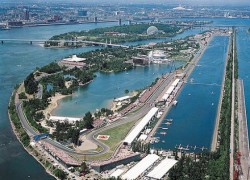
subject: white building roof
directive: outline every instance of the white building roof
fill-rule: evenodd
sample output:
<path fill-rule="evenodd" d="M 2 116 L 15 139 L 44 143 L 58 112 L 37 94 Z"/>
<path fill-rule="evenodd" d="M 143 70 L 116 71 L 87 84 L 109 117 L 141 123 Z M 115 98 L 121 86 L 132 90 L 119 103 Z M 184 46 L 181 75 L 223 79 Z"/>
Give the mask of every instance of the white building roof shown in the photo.
<path fill-rule="evenodd" d="M 129 134 L 128 134 L 123 142 L 128 144 L 129 146 L 140 133 L 143 129 L 149 122 L 156 113 L 157 113 L 158 109 L 159 108 L 153 107 L 143 118 L 136 126 L 132 131 L 131 130 Z"/>
<path fill-rule="evenodd" d="M 64 61 L 75 62 L 81 62 L 87 59 L 85 58 L 80 58 L 75 55 L 74 54 L 71 58 L 67 58 L 63 59 Z"/>
<path fill-rule="evenodd" d="M 55 116 L 50 116 L 49 120 L 51 121 L 55 121 L 66 122 L 66 121 L 70 123 L 76 123 L 74 122 L 79 121 L 82 119 L 80 118 L 69 117 Z"/>
<path fill-rule="evenodd" d="M 144 141 L 146 140 L 148 136 L 145 134 L 141 134 L 141 137 L 140 135 L 139 140 Z"/>
<path fill-rule="evenodd" d="M 113 101 L 117 102 L 126 100 L 130 98 L 130 96 L 122 96 L 124 97 L 117 98 Z"/>
<path fill-rule="evenodd" d="M 175 86 L 179 83 L 180 79 L 175 79 L 175 80 L 172 84 L 172 86 Z"/>
<path fill-rule="evenodd" d="M 176 87 L 171 85 L 168 89 L 165 94 L 169 94 L 169 95 L 173 92 L 174 88 Z"/>
<path fill-rule="evenodd" d="M 147 176 L 148 177 L 155 179 L 160 179 L 174 166 L 177 162 L 176 160 L 172 159 L 164 158 L 166 159 L 162 160 L 152 171 L 151 170 Z"/>
<path fill-rule="evenodd" d="M 171 94 L 164 94 L 162 98 L 162 100 L 167 100 L 170 95 Z"/>
<path fill-rule="evenodd" d="M 121 169 L 118 169 L 114 171 L 110 176 L 110 177 L 114 177 L 117 178 L 125 171 Z"/>
<path fill-rule="evenodd" d="M 151 166 L 152 166 L 154 162 L 156 162 L 159 158 L 160 157 L 155 154 L 149 154 L 133 167 L 122 176 L 122 179 L 132 180 L 137 178 Z"/>

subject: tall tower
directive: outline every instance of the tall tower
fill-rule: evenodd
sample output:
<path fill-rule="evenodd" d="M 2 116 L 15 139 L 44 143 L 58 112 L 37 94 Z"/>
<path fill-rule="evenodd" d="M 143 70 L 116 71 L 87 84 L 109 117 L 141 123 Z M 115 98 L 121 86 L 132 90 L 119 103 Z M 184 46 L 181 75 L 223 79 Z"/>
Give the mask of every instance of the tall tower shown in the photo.
<path fill-rule="evenodd" d="M 123 25 L 122 24 L 121 18 L 119 18 L 118 23 L 119 26 Z"/>
<path fill-rule="evenodd" d="M 25 15 L 24 19 L 27 20 L 29 20 L 29 11 L 27 10 L 25 10 Z"/>

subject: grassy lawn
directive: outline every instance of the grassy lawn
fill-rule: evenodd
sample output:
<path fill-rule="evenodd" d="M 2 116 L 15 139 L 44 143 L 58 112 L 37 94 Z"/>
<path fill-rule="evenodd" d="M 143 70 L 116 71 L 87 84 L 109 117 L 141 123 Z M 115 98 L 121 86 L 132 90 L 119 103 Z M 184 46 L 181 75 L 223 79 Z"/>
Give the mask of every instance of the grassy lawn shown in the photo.
<path fill-rule="evenodd" d="M 102 142 L 108 146 L 109 146 L 111 151 L 114 151 L 115 149 L 125 137 L 127 134 L 131 129 L 135 123 L 134 121 L 127 123 L 117 127 L 103 131 L 103 132 L 100 133 L 103 135 L 108 135 L 110 136 L 108 140 L 101 140 L 101 142 Z"/>
<path fill-rule="evenodd" d="M 108 140 L 99 140 L 108 146 L 110 147 L 110 151 L 102 155 L 94 156 L 86 156 L 86 160 L 103 160 L 107 159 L 111 157 L 114 151 L 121 142 L 125 137 L 131 129 L 135 123 L 135 121 L 131 121 L 133 122 L 129 122 L 117 127 L 106 130 L 101 132 L 100 134 L 103 135 L 108 135 L 110 136 Z M 75 157 L 79 160 L 83 160 L 83 156 L 77 156 L 79 157 Z"/>

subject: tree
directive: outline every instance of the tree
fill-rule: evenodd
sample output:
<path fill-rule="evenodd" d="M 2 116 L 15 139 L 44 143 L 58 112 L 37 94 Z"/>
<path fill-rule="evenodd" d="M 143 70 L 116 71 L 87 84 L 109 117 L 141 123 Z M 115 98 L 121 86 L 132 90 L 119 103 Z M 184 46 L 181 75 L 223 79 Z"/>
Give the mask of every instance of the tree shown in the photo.
<path fill-rule="evenodd" d="M 72 135 L 72 143 L 75 143 L 73 144 L 78 145 L 78 143 L 80 132 L 78 129 L 74 129 Z"/>
<path fill-rule="evenodd" d="M 81 168 L 81 172 L 85 175 L 89 173 L 90 172 L 89 168 L 86 163 L 85 160 L 83 163 L 82 161 Z"/>
<path fill-rule="evenodd" d="M 55 169 L 54 171 L 54 175 L 60 179 L 62 180 L 66 179 L 66 174 L 63 170 L 59 169 Z"/>
<path fill-rule="evenodd" d="M 83 127 L 89 129 L 93 128 L 93 120 L 94 120 L 91 113 L 89 112 L 87 112 L 84 117 L 83 120 Z"/>
<path fill-rule="evenodd" d="M 33 73 L 31 73 L 24 81 L 24 85 L 26 93 L 30 94 L 34 94 L 37 90 L 38 88 L 38 84 L 35 80 Z"/>

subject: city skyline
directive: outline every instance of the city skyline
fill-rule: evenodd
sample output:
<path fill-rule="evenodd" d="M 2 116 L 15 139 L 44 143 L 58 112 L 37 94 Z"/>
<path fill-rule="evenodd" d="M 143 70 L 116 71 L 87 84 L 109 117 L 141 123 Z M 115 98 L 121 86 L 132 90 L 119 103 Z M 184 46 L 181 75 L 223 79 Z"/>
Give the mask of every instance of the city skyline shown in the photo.
<path fill-rule="evenodd" d="M 127 0 L 126 2 L 122 2 L 118 0 L 104 0 L 106 1 L 98 0 L 84 0 L 86 1 L 78 0 L 74 0 L 73 2 L 69 0 L 45 0 L 47 1 L 39 0 L 19 0 L 21 1 L 14 0 L 10 0 L 6 1 L 7 0 L 0 2 L 1 3 L 47 3 L 45 2 L 52 3 L 72 3 L 70 4 L 77 3 L 83 3 L 81 4 L 88 3 L 97 3 L 104 4 L 108 3 L 127 4 L 138 4 L 136 3 L 143 4 L 171 4 L 190 5 L 194 5 L 198 6 L 203 5 L 242 5 L 242 4 L 246 5 L 250 4 L 248 0 L 223 0 L 218 2 L 217 0 L 173 0 L 145 0 Z"/>

